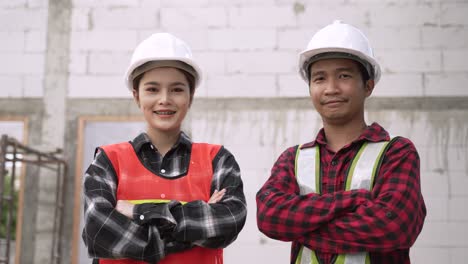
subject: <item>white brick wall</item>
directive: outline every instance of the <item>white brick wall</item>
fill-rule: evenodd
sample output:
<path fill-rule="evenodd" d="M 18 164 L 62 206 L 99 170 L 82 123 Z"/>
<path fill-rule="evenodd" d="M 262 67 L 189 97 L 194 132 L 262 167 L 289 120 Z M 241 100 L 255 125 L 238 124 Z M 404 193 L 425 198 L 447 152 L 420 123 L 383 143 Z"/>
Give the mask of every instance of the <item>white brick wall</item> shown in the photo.
<path fill-rule="evenodd" d="M 262 30 L 252 29 L 220 29 L 218 30 L 211 30 L 209 36 L 209 48 L 213 50 L 265 50 L 269 50 L 274 48 L 276 43 L 276 31 L 273 29 Z"/>
<path fill-rule="evenodd" d="M 0 7 L 3 8 L 13 8 L 24 7 L 27 1 L 25 0 L 13 0 L 11 1 L 4 1 L 0 2 Z"/>
<path fill-rule="evenodd" d="M 71 22 L 73 26 L 73 30 L 77 31 L 81 31 L 90 30 L 91 24 L 90 26 L 90 21 L 92 21 L 91 9 L 86 7 L 87 8 L 75 7 L 72 11 Z"/>
<path fill-rule="evenodd" d="M 283 49 L 292 50 L 296 52 L 302 51 L 306 48 L 307 44 L 315 32 L 321 28 L 315 27 L 310 26 L 308 29 L 282 29 L 278 30 L 278 42 L 277 46 L 279 50 Z"/>
<path fill-rule="evenodd" d="M 110 52 L 106 53 L 102 52 L 91 52 L 88 58 L 89 62 L 88 63 L 88 73 L 105 74 L 110 74 L 121 75 L 123 80 L 124 73 L 127 67 L 128 67 L 129 59 L 131 55 L 130 53 L 122 52 Z"/>
<path fill-rule="evenodd" d="M 137 42 L 137 32 L 130 30 L 93 30 L 91 31 L 78 31 L 72 32 L 71 37 L 71 51 L 83 51 L 90 50 L 107 52 L 112 51 L 130 51 L 134 49 L 138 43 Z"/>
<path fill-rule="evenodd" d="M 387 73 L 402 73 L 407 72 L 411 73 L 418 72 L 440 72 L 442 67 L 441 58 L 442 56 L 440 50 L 394 50 L 388 51 L 376 55 L 381 65 L 383 72 L 383 76 Z"/>
<path fill-rule="evenodd" d="M 27 75 L 24 77 L 23 96 L 24 97 L 42 97 L 43 95 L 44 78 L 40 75 Z"/>
<path fill-rule="evenodd" d="M 109 10 L 108 6 L 103 8 L 96 8 L 92 10 L 92 14 L 91 16 L 93 28 L 100 29 L 123 29 L 121 28 L 130 29 L 143 29 L 154 28 L 158 27 L 158 17 L 157 10 L 150 8 L 136 8 L 114 9 Z"/>
<path fill-rule="evenodd" d="M 273 6 L 269 7 L 234 7 L 229 9 L 229 26 L 237 28 L 269 28 L 290 27 L 296 25 L 296 20 L 291 6 Z"/>
<path fill-rule="evenodd" d="M 0 10 L 0 31 L 14 31 L 18 30 L 45 29 L 47 21 L 45 18 L 47 13 L 46 9 L 9 9 L 5 8 Z"/>
<path fill-rule="evenodd" d="M 464 26 L 468 25 L 468 21 L 466 17 L 466 15 L 468 12 L 468 3 L 464 2 L 465 3 L 443 3 L 442 1 L 441 7 L 441 11 L 440 22 L 442 26 L 448 25 L 452 26 L 453 25 L 464 25 Z"/>
<path fill-rule="evenodd" d="M 211 77 L 206 80 L 207 92 L 207 97 L 258 97 L 260 94 L 263 97 L 275 97 L 277 94 L 274 76 L 262 75 L 255 75 L 233 74 L 235 75 L 223 76 L 219 75 Z"/>
<path fill-rule="evenodd" d="M 0 39 L 2 40 L 2 44 L 0 47 L 0 52 L 9 52 L 14 51 L 12 52 L 23 51 L 24 49 L 25 43 L 25 39 L 24 32 L 20 31 L 16 32 L 10 31 L 6 31 L 8 32 L 0 32 Z"/>
<path fill-rule="evenodd" d="M 297 74 L 289 74 L 287 75 L 279 75 L 278 79 L 279 89 L 279 96 L 282 97 L 305 97 L 309 96 L 309 88 L 306 82 Z"/>
<path fill-rule="evenodd" d="M 384 73 L 380 80 L 375 87 L 373 92 L 373 96 L 382 97 L 388 96 L 391 97 L 400 96 L 404 97 L 408 96 L 413 97 L 424 96 L 423 85 L 423 75 L 415 73 L 414 74 L 408 73 L 400 74 L 396 74 Z"/>
<path fill-rule="evenodd" d="M 312 2 L 307 2 L 304 12 L 299 12 L 297 16 L 298 24 L 301 28 L 305 28 L 316 27 L 321 28 L 326 25 L 329 24 L 335 20 L 341 20 L 359 27 L 369 24 L 369 12 L 374 5 L 361 5 L 353 3 L 349 4 L 344 1 L 331 1 L 327 4 Z M 291 1 L 289 1 L 289 10 L 293 12 L 293 5 Z"/>
<path fill-rule="evenodd" d="M 2 85 L 0 89 L 0 96 L 3 97 L 21 97 L 22 95 L 22 81 L 20 77 L 8 76 L 0 76 L 0 82 Z"/>
<path fill-rule="evenodd" d="M 453 48 L 468 48 L 468 28 L 460 26 L 449 26 L 445 27 L 425 27 L 421 28 L 421 42 L 422 48 L 440 48 L 445 50 L 449 50 Z"/>
<path fill-rule="evenodd" d="M 188 25 L 195 28 L 224 28 L 227 24 L 227 13 L 225 8 L 219 7 L 193 8 L 183 8 L 179 7 L 177 8 L 162 8 L 160 12 L 161 14 L 161 27 L 166 30 L 174 28 L 187 28 Z"/>
<path fill-rule="evenodd" d="M 45 53 L 46 49 L 46 33 L 44 30 L 38 31 L 40 30 L 33 30 L 29 31 L 28 29 L 25 34 L 25 51 L 28 52 L 34 52 Z"/>
<path fill-rule="evenodd" d="M 73 98 L 130 98 L 131 94 L 124 86 L 122 78 L 133 48 L 144 38 L 155 32 L 166 31 L 172 32 L 190 44 L 197 60 L 204 70 L 204 81 L 196 94 L 197 98 L 238 97 L 255 98 L 290 97 L 308 97 L 307 86 L 297 74 L 297 53 L 305 47 L 312 34 L 336 18 L 360 27 L 368 36 L 383 70 L 382 79 L 374 91 L 373 97 L 460 97 L 468 97 L 468 67 L 468 2 L 459 0 L 381 0 L 329 0 L 294 1 L 290 0 L 102 0 L 74 0 L 71 30 L 68 97 Z M 467 126 L 466 113 L 397 111 L 366 113 L 369 120 L 380 122 L 397 134 L 408 136 L 414 141 L 421 155 L 422 185 L 428 208 L 428 216 L 423 232 L 411 252 L 413 263 L 464 263 L 468 256 L 468 214 L 464 210 L 468 197 Z M 312 110 L 285 112 L 260 110 L 240 113 L 203 113 L 193 119 L 200 122 L 193 131 L 211 131 L 202 135 L 194 133 L 197 140 L 206 137 L 211 142 L 225 143 L 234 153 L 245 170 L 246 190 L 249 201 L 249 224 L 234 246 L 226 250 L 227 264 L 237 256 L 273 255 L 278 264 L 287 262 L 289 251 L 287 244 L 266 239 L 258 233 L 254 224 L 255 218 L 254 193 L 267 177 L 272 163 L 285 147 L 313 138 L 320 127 L 320 118 Z M 46 44 L 47 0 L 12 0 L 0 2 L 0 60 L 7 63 L 0 64 L 0 97 L 42 97 L 43 89 Z M 252 146 L 263 154 L 259 160 L 252 156 Z M 288 129 L 301 123 L 301 129 Z"/>
<path fill-rule="evenodd" d="M 69 83 L 68 96 L 78 98 L 110 98 L 114 97 L 121 98 L 132 98 L 132 94 L 130 92 L 126 87 L 124 89 L 124 81 L 122 75 L 100 75 L 96 76 L 82 75 L 77 75 L 69 77 Z M 123 89 L 118 89 L 121 85 Z"/>
<path fill-rule="evenodd" d="M 443 54 L 443 59 L 444 71 L 447 72 L 468 72 L 468 49 L 466 50 L 452 50 L 444 51 Z"/>
<path fill-rule="evenodd" d="M 201 68 L 204 69 L 204 74 L 203 78 L 206 78 L 210 76 L 215 76 L 219 74 L 222 74 L 226 72 L 226 63 L 225 54 L 221 52 L 198 52 L 196 58 L 199 63 Z"/>
<path fill-rule="evenodd" d="M 0 64 L 0 71 L 4 74 L 42 74 L 44 71 L 44 55 L 35 53 L 36 54 L 28 53 L 10 53 L 4 53 L 0 54 L 1 61 L 5 62 Z"/>
<path fill-rule="evenodd" d="M 285 90 L 281 88 L 284 84 L 285 76 L 296 74 L 297 53 L 304 48 L 314 32 L 334 19 L 341 19 L 360 27 L 368 35 L 384 71 L 381 86 L 392 87 L 376 92 L 374 96 L 436 96 L 441 95 L 431 86 L 435 82 L 452 82 L 456 88 L 468 69 L 468 63 L 464 61 L 468 47 L 468 34 L 466 12 L 468 4 L 462 1 L 344 1 L 318 1 L 296 2 L 290 0 L 228 1 L 199 0 L 195 1 L 142 0 L 138 1 L 128 0 L 106 1 L 73 0 L 71 52 L 91 51 L 96 55 L 100 52 L 130 52 L 141 39 L 156 31 L 171 31 L 188 42 L 196 53 L 211 54 L 216 51 L 223 51 L 223 67 L 218 67 L 221 63 L 216 56 L 204 56 L 203 65 L 208 65 L 205 71 L 207 76 L 233 74 L 264 73 L 273 74 L 280 86 L 278 96 L 294 97 L 301 88 L 290 86 L 299 84 L 295 81 Z M 45 33 L 47 0 L 17 0 L 4 2 L 0 8 L 0 36 L 6 40 L 0 50 L 24 52 L 45 52 Z M 457 88 L 442 90 L 443 96 L 454 96 L 467 95 L 464 91 Z M 252 50 L 270 57 L 258 60 L 250 58 Z M 114 72 L 117 67 L 106 70 L 98 67 L 95 73 Z M 93 74 L 93 69 L 86 69 L 87 74 Z M 411 91 L 404 87 L 414 87 Z M 289 55 L 281 52 L 290 51 Z M 417 74 L 422 74 L 421 81 Z"/>
<path fill-rule="evenodd" d="M 403 2 L 392 4 L 380 5 L 370 10 L 370 23 L 375 26 L 390 27 L 416 26 L 433 25 L 438 25 L 440 17 L 440 11 L 437 5 L 421 3 L 414 3 L 417 1 L 408 1 L 411 3 Z"/>
<path fill-rule="evenodd" d="M 425 87 L 425 96 L 468 96 L 468 90 L 465 85 L 468 81 L 468 71 L 463 73 L 452 73 L 430 74 L 426 74 L 424 79 Z"/>
<path fill-rule="evenodd" d="M 295 52 L 272 51 L 262 51 L 258 52 L 234 52 L 228 53 L 226 57 L 227 63 L 227 73 L 268 73 L 272 74 L 279 73 L 289 73 L 297 70 Z"/>
<path fill-rule="evenodd" d="M 90 0 L 72 0 L 72 3 L 74 7 L 90 7 L 94 8 L 98 7 L 117 8 L 133 7 L 137 7 L 139 3 L 138 2 L 140 1 L 130 0 L 102 0 L 98 1 Z M 159 0 L 155 0 L 155 2 L 157 1 Z"/>

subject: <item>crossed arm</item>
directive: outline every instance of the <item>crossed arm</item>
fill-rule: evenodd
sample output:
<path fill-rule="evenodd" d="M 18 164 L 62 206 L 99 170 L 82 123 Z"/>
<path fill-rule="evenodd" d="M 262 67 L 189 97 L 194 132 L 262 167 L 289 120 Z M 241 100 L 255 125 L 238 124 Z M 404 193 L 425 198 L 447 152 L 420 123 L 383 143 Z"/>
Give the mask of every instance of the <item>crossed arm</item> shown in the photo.
<path fill-rule="evenodd" d="M 88 248 L 89 256 L 97 258 L 126 258 L 156 262 L 167 254 L 182 251 L 195 245 L 213 248 L 224 247 L 233 242 L 244 225 L 246 217 L 246 205 L 239 168 L 233 156 L 222 147 L 223 151 L 216 159 L 212 184 L 212 198 L 207 202 L 199 200 L 190 202 L 183 205 L 177 201 L 172 201 L 168 204 L 143 204 L 134 206 L 122 201 L 117 201 L 115 196 L 116 190 L 116 176 L 109 167 L 111 163 L 105 156 L 99 153 L 85 175 L 84 185 L 85 219 L 83 234 L 83 238 Z M 133 219 L 135 214 L 143 214 L 147 216 L 144 222 Z M 158 221 L 162 219 L 169 219 L 169 226 L 167 221 Z"/>
<path fill-rule="evenodd" d="M 257 219 L 259 229 L 268 236 L 272 238 L 287 241 L 296 241 L 318 251 L 333 253 L 343 253 L 361 251 L 378 251 L 382 252 L 408 248 L 413 244 L 421 230 L 426 212 L 424 202 L 420 191 L 419 170 L 419 157 L 412 143 L 403 139 L 398 143 L 393 145 L 388 151 L 384 160 L 372 192 L 365 190 L 339 191 L 334 193 L 321 195 L 315 194 L 300 195 L 294 172 L 294 166 L 295 148 L 288 149 L 279 158 L 272 170 L 271 176 L 257 194 Z"/>

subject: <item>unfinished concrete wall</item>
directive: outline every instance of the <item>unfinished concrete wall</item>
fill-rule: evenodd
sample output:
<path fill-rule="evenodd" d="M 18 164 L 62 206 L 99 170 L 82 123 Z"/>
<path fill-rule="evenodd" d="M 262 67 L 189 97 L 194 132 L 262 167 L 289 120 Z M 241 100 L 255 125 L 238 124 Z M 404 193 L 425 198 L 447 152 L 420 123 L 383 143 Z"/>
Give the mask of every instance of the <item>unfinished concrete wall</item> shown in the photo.
<path fill-rule="evenodd" d="M 288 245 L 266 239 L 256 231 L 253 194 L 268 176 L 270 167 L 283 148 L 312 138 L 321 125 L 307 99 L 307 89 L 297 73 L 297 54 L 316 30 L 338 18 L 359 27 L 369 36 L 383 70 L 383 76 L 375 91 L 368 115 L 368 121 L 378 121 L 393 131 L 413 139 L 421 154 L 423 190 L 428 208 L 428 216 L 425 227 L 412 252 L 414 263 L 463 263 L 468 256 L 468 215 L 463 207 L 468 201 L 467 143 L 468 89 L 464 88 L 468 80 L 468 2 L 461 0 L 315 0 L 303 1 L 281 0 L 107 0 L 101 1 L 73 0 L 71 12 L 64 20 L 70 19 L 69 46 L 63 48 L 68 54 L 68 80 L 59 87 L 52 85 L 64 79 L 46 77 L 48 60 L 47 37 L 49 0 L 14 0 L 0 2 L 0 89 L 0 115 L 25 115 L 31 117 L 30 144 L 43 144 L 42 135 L 55 124 L 64 128 L 64 145 L 73 173 L 75 166 L 77 117 L 83 115 L 134 115 L 139 113 L 132 105 L 128 92 L 124 86 L 122 78 L 132 51 L 139 41 L 156 31 L 170 31 L 190 43 L 205 72 L 204 80 L 197 92 L 190 122 L 194 139 L 223 143 L 236 155 L 243 171 L 250 210 L 246 230 L 226 253 L 226 263 L 248 262 L 250 258 L 237 259 L 238 256 L 271 256 L 271 263 L 284 263 L 288 257 Z M 67 261 L 71 258 L 74 194 L 74 174 L 68 182 L 66 234 L 63 245 Z M 46 113 L 52 110 L 64 112 L 43 128 L 41 120 L 47 121 Z M 60 88 L 56 99 L 68 98 L 55 109 L 46 102 L 53 103 L 54 95 L 49 93 L 55 88 Z M 48 67 L 62 64 L 58 60 Z M 57 137 L 57 146 L 63 141 Z"/>

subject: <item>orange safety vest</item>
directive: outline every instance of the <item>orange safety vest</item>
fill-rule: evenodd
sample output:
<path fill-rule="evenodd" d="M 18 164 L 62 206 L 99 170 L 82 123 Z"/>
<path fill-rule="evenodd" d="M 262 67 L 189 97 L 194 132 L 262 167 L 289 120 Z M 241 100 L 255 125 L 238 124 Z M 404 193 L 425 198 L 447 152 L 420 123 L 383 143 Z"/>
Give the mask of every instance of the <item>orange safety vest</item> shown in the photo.
<path fill-rule="evenodd" d="M 215 145 L 203 143 L 192 143 L 190 162 L 187 175 L 173 179 L 169 179 L 162 177 L 156 175 L 147 169 L 140 161 L 130 143 L 126 142 L 125 143 L 103 146 L 102 148 L 110 160 L 116 172 L 118 180 L 117 194 L 117 200 L 130 200 L 138 203 L 139 200 L 175 200 L 187 202 L 198 200 L 208 201 L 210 197 L 211 184 L 213 173 L 212 162 L 221 147 L 220 145 Z M 195 259 L 198 263 L 211 264 L 223 264 L 223 253 L 222 249 L 212 249 L 195 246 L 191 249 L 178 253 L 170 254 L 160 261 L 159 264 L 171 264 L 192 263 Z M 100 264 L 143 264 L 147 262 L 126 259 L 114 260 L 104 259 L 99 259 Z"/>

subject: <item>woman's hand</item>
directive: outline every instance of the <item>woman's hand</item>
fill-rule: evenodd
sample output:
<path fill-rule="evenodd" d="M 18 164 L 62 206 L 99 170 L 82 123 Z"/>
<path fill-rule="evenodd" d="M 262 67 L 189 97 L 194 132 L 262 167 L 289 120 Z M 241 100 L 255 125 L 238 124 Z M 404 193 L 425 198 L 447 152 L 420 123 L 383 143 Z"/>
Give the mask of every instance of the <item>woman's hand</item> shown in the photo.
<path fill-rule="evenodd" d="M 226 192 L 226 189 L 222 189 L 221 191 L 215 190 L 211 197 L 210 198 L 208 202 L 210 204 L 216 203 L 220 201 L 222 199 Z"/>
<path fill-rule="evenodd" d="M 118 200 L 115 208 L 117 211 L 131 219 L 133 219 L 133 214 L 134 204 L 124 200 Z"/>

